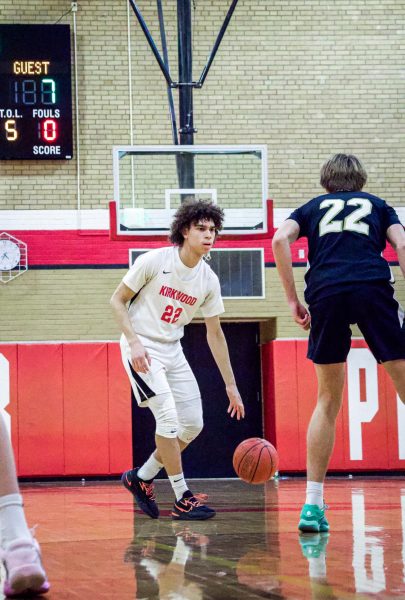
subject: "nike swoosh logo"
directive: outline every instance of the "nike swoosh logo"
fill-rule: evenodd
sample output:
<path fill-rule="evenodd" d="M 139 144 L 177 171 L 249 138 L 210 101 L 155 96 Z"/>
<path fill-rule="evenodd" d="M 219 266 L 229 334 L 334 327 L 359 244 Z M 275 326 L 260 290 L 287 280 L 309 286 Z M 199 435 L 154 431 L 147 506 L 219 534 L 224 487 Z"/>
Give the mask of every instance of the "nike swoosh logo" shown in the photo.
<path fill-rule="evenodd" d="M 169 274 L 172 272 L 168 271 L 164 271 L 163 269 L 163 274 Z"/>
<path fill-rule="evenodd" d="M 181 478 L 177 480 L 174 480 L 174 483 L 176 483 L 182 480 L 182 478 Z"/>

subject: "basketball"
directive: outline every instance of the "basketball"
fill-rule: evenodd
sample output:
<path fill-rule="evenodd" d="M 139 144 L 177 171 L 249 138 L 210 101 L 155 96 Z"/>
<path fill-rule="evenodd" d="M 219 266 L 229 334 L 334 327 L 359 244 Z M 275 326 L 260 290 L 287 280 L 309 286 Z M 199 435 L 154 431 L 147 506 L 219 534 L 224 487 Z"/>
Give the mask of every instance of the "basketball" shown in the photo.
<path fill-rule="evenodd" d="M 250 438 L 241 442 L 234 451 L 233 460 L 233 466 L 235 471 L 240 479 L 248 483 L 255 484 L 261 484 L 273 477 L 278 468 L 278 455 L 277 451 L 273 445 L 265 439 L 257 438 Z"/>

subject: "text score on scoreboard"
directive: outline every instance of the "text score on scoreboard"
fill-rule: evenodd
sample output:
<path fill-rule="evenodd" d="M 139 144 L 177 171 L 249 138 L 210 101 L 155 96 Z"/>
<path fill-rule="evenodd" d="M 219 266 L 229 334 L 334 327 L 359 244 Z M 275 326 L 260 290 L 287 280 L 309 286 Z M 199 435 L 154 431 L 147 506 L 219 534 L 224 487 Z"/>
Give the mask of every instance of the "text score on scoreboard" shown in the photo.
<path fill-rule="evenodd" d="M 7 25 L 0 25 L 0 159 L 31 159 L 44 160 L 71 159 L 73 155 L 70 30 L 69 25 Z"/>

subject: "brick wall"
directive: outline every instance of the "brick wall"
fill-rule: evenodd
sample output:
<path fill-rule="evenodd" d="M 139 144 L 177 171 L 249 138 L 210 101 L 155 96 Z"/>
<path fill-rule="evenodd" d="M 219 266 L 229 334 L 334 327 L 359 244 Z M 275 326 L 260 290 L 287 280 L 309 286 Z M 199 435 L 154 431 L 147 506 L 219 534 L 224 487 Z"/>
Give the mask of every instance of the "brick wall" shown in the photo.
<path fill-rule="evenodd" d="M 238 5 L 204 86 L 194 94 L 196 143 L 266 143 L 269 147 L 269 189 L 278 206 L 292 206 L 317 193 L 319 166 L 331 152 L 347 150 L 358 153 L 368 165 L 370 189 L 396 204 L 403 203 L 398 160 L 404 153 L 405 142 L 400 130 L 403 51 L 400 28 L 405 12 L 402 3 L 387 0 L 373 1 L 355 0 L 332 3 L 321 0 L 276 0 L 270 3 L 246 0 Z M 80 132 L 82 157 L 81 172 L 82 207 L 105 207 L 112 194 L 111 145 L 130 143 L 127 26 L 127 8 L 125 0 L 108 4 L 99 0 L 79 1 L 77 14 Z M 59 163 L 1 163 L 0 208 L 71 208 L 76 206 L 76 165 L 75 160 Z M 171 139 L 164 80 L 131 9 L 130 20 L 132 70 L 134 143 L 170 143 Z M 196 0 L 194 15 L 194 78 L 199 77 L 229 4 L 218 0 Z M 70 2 L 45 0 L 14 3 L 0 0 L 0 23 L 55 23 L 70 7 Z M 165 13 L 173 78 L 177 78 L 176 1 L 165 2 Z M 160 48 L 155 2 L 140 0 L 138 4 Z M 72 23 L 71 15 L 66 15 L 60 23 Z"/>
<path fill-rule="evenodd" d="M 382 196 L 397 207 L 403 203 L 399 160 L 404 156 L 405 140 L 401 134 L 401 94 L 403 94 L 401 28 L 405 13 L 402 3 L 386 0 L 374 1 L 355 0 L 332 3 L 325 0 L 259 2 L 245 0 L 238 5 L 203 89 L 194 93 L 195 143 L 266 143 L 269 151 L 269 193 L 278 208 L 295 206 L 318 193 L 319 168 L 325 157 L 336 151 L 355 151 L 364 161 L 369 171 L 369 191 Z M 130 122 L 126 1 L 78 1 L 77 21 L 79 122 L 81 157 L 80 168 L 81 208 L 106 208 L 113 193 L 111 150 L 113 144 L 130 144 Z M 109 313 L 108 298 L 124 271 L 104 269 L 90 270 L 32 270 L 0 289 L 2 310 L 0 325 L 3 340 L 60 339 L 109 339 L 118 335 Z M 77 158 L 70 161 L 4 161 L 0 163 L 0 210 L 77 208 Z M 133 141 L 139 144 L 171 143 L 165 84 L 161 73 L 130 8 L 131 76 L 133 99 Z M 283 337 L 305 335 L 291 323 L 274 268 L 267 268 L 266 282 L 269 301 L 226 302 L 229 317 L 257 318 L 278 317 L 277 335 Z M 219 0 L 194 1 L 194 79 L 198 79 L 230 3 Z M 0 0 L 0 23 L 55 23 L 71 6 L 67 0 L 28 0 L 16 3 Z M 173 79 L 177 77 L 176 1 L 165 2 L 166 27 Z M 139 0 L 140 9 L 160 48 L 155 2 Z M 398 297 L 405 305 L 405 289 L 402 281 L 398 285 Z M 302 290 L 304 269 L 296 269 L 298 285 Z M 73 24 L 70 13 L 59 22 Z"/>

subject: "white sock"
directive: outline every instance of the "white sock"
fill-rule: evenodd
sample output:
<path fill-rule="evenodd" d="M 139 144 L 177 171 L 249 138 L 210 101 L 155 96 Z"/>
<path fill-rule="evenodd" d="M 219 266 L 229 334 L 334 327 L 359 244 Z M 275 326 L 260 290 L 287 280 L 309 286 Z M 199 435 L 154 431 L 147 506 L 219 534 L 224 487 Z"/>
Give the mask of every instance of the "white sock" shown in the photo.
<path fill-rule="evenodd" d="M 31 540 L 32 537 L 25 519 L 22 496 L 17 493 L 0 497 L 0 521 L 1 541 L 3 548 L 11 542 L 18 538 L 22 538 Z"/>
<path fill-rule="evenodd" d="M 166 565 L 159 562 L 155 559 L 148 557 L 144 557 L 146 558 L 142 558 L 139 564 L 145 567 L 147 571 L 152 578 L 157 581 L 162 572 L 166 569 Z"/>
<path fill-rule="evenodd" d="M 180 500 L 182 497 L 184 492 L 188 490 L 188 487 L 185 481 L 183 473 L 182 473 L 175 475 L 171 476 L 169 475 L 168 477 L 174 492 L 176 496 L 176 500 Z"/>
<path fill-rule="evenodd" d="M 309 575 L 311 579 L 315 579 L 326 580 L 326 558 L 325 553 L 321 553 L 320 557 L 314 557 L 308 558 L 309 566 Z"/>
<path fill-rule="evenodd" d="M 148 460 L 144 463 L 137 473 L 138 477 L 145 481 L 149 481 L 154 479 L 157 475 L 164 465 L 158 461 L 156 459 L 153 453 L 152 453 Z"/>
<path fill-rule="evenodd" d="M 306 499 L 305 504 L 317 505 L 319 508 L 323 508 L 324 503 L 323 498 L 323 490 L 324 484 L 319 482 L 307 481 L 306 490 Z"/>
<path fill-rule="evenodd" d="M 170 564 L 177 563 L 175 564 L 185 565 L 189 557 L 191 552 L 191 548 L 185 544 L 185 542 L 179 537 L 177 537 L 176 546 Z"/>

